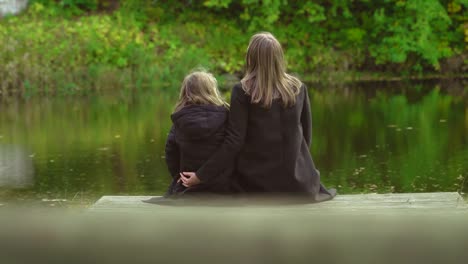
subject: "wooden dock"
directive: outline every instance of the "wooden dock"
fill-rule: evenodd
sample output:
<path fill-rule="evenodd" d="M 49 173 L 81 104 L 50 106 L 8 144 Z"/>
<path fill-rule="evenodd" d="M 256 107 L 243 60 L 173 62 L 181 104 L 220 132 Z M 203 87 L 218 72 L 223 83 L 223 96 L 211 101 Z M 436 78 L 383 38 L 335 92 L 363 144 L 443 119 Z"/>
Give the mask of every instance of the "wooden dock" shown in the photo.
<path fill-rule="evenodd" d="M 305 263 L 357 263 L 361 264 L 410 263 L 467 263 L 468 227 L 467 223 L 468 206 L 458 193 L 407 193 L 403 194 L 372 194 L 340 195 L 331 201 L 314 204 L 276 204 L 232 203 L 225 206 L 214 205 L 194 206 L 167 206 L 142 203 L 148 196 L 104 196 L 86 211 L 45 210 L 40 213 L 29 210 L 21 212 L 2 213 L 0 220 L 0 256 L 1 263 L 196 263 Z"/>
<path fill-rule="evenodd" d="M 362 214 L 369 213 L 417 213 L 456 214 L 460 213 L 464 214 L 468 214 L 468 203 L 457 192 L 439 192 L 435 193 L 400 193 L 378 194 L 363 194 L 339 195 L 332 200 L 320 203 L 306 204 L 276 204 L 272 203 L 264 204 L 252 204 L 248 202 L 238 202 L 224 207 L 221 202 L 215 206 L 208 204 L 201 206 L 216 211 L 216 209 L 226 211 L 226 207 L 240 209 L 253 213 L 263 213 L 261 212 L 275 213 L 300 212 L 301 214 L 316 213 Z M 168 206 L 145 203 L 141 201 L 151 198 L 151 196 L 104 196 L 89 208 L 92 211 L 109 212 L 144 211 L 155 212 L 168 212 L 176 210 L 180 210 L 181 206 Z M 182 205 L 185 211 L 194 208 L 200 208 L 200 206 L 186 206 Z"/>

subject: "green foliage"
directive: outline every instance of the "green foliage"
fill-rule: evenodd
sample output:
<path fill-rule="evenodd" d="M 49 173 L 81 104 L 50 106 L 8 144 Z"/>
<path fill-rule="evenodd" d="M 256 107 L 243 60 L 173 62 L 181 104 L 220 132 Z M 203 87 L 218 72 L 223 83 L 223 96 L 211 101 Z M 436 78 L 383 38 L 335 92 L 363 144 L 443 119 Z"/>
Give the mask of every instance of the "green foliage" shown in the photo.
<path fill-rule="evenodd" d="M 313 23 L 322 21 L 326 20 L 325 11 L 324 7 L 315 3 L 308 1 L 301 7 L 297 13 L 297 14 L 301 15 L 305 15 L 309 23 Z"/>
<path fill-rule="evenodd" d="M 139 21 L 132 19 L 120 12 L 116 12 L 112 15 L 82 16 L 72 20 L 60 17 L 41 18 L 48 15 L 48 11 L 41 3 L 34 3 L 29 10 L 27 16 L 12 17 L 0 26 L 0 47 L 5 51 L 0 54 L 0 61 L 6 62 L 6 67 L 0 71 L 0 91 L 7 95 L 9 91 L 19 90 L 25 94 L 57 92 L 75 93 L 93 90 L 123 89 L 129 91 L 142 88 L 177 89 L 181 79 L 191 68 L 201 65 L 209 68 L 211 64 L 208 52 L 198 49 L 201 43 L 197 35 L 203 26 L 199 24 L 188 24 L 184 26 L 148 26 L 145 31 L 141 30 Z M 233 67 L 228 59 L 225 68 Z M 190 40 L 194 41 L 193 45 L 184 44 Z M 225 38 L 218 32 L 217 38 Z"/>
<path fill-rule="evenodd" d="M 191 67 L 202 65 L 218 73 L 242 74 L 245 51 L 250 36 L 255 32 L 268 30 L 275 34 L 284 46 L 289 69 L 307 79 L 335 79 L 350 72 L 393 72 L 398 75 L 402 73 L 436 73 L 443 70 L 441 62 L 448 58 L 465 56 L 468 43 L 468 5 L 466 0 L 387 0 L 378 3 L 366 0 L 320 0 L 316 1 L 258 0 L 198 0 L 172 1 L 134 0 L 123 1 L 111 0 L 34 0 L 24 15 L 6 18 L 0 21 L 0 62 L 5 66 L 0 71 L 0 92 L 6 93 L 16 90 L 26 93 L 65 90 L 69 92 L 104 89 L 121 89 L 128 90 L 158 87 L 162 89 L 176 85 Z M 462 73 L 464 66 L 454 70 Z"/>
<path fill-rule="evenodd" d="M 68 16 L 73 15 L 79 15 L 85 12 L 94 11 L 98 8 L 100 0 L 60 0 L 56 1 L 52 0 L 34 0 L 29 4 L 34 5 L 40 5 L 45 7 L 52 12 L 48 14 L 54 15 L 62 13 Z"/>
<path fill-rule="evenodd" d="M 437 0 L 409 0 L 405 1 L 387 1 L 388 5 L 379 9 L 374 13 L 374 29 L 371 34 L 377 41 L 370 45 L 370 53 L 375 57 L 378 64 L 389 62 L 400 63 L 404 63 L 411 53 L 415 54 L 431 65 L 436 69 L 440 69 L 439 59 L 453 55 L 453 50 L 450 46 L 448 36 L 444 33 L 448 31 L 451 20 L 444 8 Z"/>
<path fill-rule="evenodd" d="M 462 25 L 467 23 L 467 0 L 448 1 L 432 0 L 386 0 L 379 2 L 364 0 L 335 0 L 301 1 L 273 0 L 266 1 L 250 0 L 235 1 L 229 0 L 209 0 L 204 2 L 206 7 L 227 9 L 238 16 L 240 25 L 250 33 L 263 30 L 270 30 L 279 35 L 287 35 L 288 46 L 302 46 L 306 51 L 294 51 L 294 53 L 306 56 L 305 62 L 297 61 L 297 68 L 307 69 L 316 68 L 330 68 L 330 62 L 336 70 L 349 70 L 353 68 L 359 70 L 364 61 L 371 59 L 375 65 L 390 65 L 390 70 L 397 66 L 411 71 L 417 69 L 440 70 L 440 60 L 463 53 L 463 34 L 468 41 L 468 32 L 463 32 Z M 344 56 L 345 65 L 339 65 L 337 56 Z M 328 55 L 320 58 L 323 54 L 316 52 L 329 49 Z M 309 64 L 314 61 L 319 64 Z M 294 60 L 300 59 L 294 56 Z M 371 55 L 367 58 L 362 57 Z"/>

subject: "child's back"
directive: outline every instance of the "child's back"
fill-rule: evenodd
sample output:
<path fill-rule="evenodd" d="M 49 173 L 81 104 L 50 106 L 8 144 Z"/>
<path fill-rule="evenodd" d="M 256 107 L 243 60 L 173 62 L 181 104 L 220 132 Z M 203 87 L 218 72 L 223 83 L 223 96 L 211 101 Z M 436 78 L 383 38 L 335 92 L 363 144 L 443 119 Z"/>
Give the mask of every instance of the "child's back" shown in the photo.
<path fill-rule="evenodd" d="M 225 127 L 227 125 L 228 109 L 226 105 L 217 92 L 216 81 L 212 75 L 202 72 L 196 72 L 186 77 L 182 86 L 181 95 L 176 110 L 171 116 L 173 124 L 166 143 L 166 162 L 172 177 L 173 181 L 168 191 L 167 195 L 171 195 L 190 191 L 203 192 L 212 192 L 221 193 L 229 191 L 229 182 L 232 168 L 226 170 L 222 173 L 208 182 L 203 182 L 194 186 L 186 189 L 179 180 L 180 176 L 180 172 L 189 171 L 196 171 L 211 157 L 224 141 Z"/>

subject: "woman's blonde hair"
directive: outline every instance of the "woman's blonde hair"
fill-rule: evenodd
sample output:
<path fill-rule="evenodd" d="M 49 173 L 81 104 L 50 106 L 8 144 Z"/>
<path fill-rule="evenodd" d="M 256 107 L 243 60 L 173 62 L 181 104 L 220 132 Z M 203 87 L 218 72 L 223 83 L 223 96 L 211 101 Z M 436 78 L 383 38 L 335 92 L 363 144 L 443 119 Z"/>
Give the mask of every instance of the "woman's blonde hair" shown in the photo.
<path fill-rule="evenodd" d="M 216 78 L 210 73 L 204 70 L 197 70 L 192 72 L 184 78 L 182 83 L 178 102 L 177 103 L 174 112 L 177 112 L 187 105 L 212 105 L 223 106 L 227 108 L 230 106 L 223 100 L 218 90 Z"/>
<path fill-rule="evenodd" d="M 293 76 L 286 73 L 286 69 L 283 52 L 281 45 L 275 37 L 271 33 L 265 32 L 255 34 L 251 37 L 246 56 L 246 71 L 245 75 L 241 81 L 244 91 L 251 96 L 251 102 L 260 104 L 266 108 L 270 108 L 274 99 L 280 99 L 284 107 L 295 105 L 296 101 L 296 97 L 300 90 L 302 84 L 300 80 Z"/>

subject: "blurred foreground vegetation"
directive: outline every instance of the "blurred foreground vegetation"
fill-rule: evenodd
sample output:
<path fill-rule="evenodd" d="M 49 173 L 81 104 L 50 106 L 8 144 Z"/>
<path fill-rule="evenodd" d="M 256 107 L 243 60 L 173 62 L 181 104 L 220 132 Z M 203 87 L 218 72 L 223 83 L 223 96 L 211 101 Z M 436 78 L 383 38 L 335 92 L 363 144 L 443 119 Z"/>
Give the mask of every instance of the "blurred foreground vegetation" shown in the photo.
<path fill-rule="evenodd" d="M 256 0 L 185 0 L 181 1 L 129 0 L 125 1 L 111 0 L 32 0 L 27 11 L 20 15 L 2 18 L 0 24 L 0 91 L 2 95 L 19 93 L 27 97 L 36 94 L 73 94 L 104 90 L 117 90 L 131 93 L 149 89 L 176 91 L 184 74 L 194 67 L 201 65 L 215 72 L 223 85 L 226 76 L 242 74 L 243 60 L 249 38 L 253 33 L 264 30 L 272 31 L 285 47 L 289 69 L 309 81 L 338 81 L 366 79 L 383 79 L 396 76 L 417 77 L 461 77 L 467 72 L 468 18 L 468 0 L 320 0 L 316 1 Z"/>

